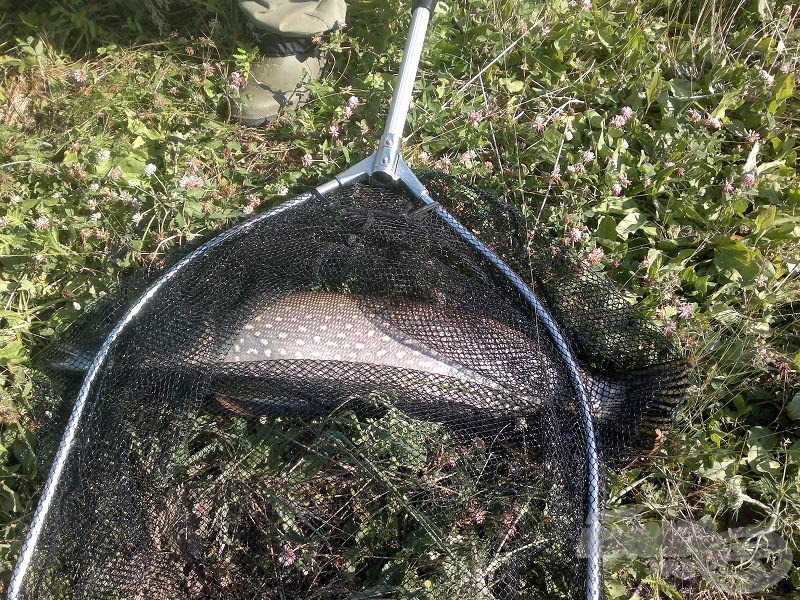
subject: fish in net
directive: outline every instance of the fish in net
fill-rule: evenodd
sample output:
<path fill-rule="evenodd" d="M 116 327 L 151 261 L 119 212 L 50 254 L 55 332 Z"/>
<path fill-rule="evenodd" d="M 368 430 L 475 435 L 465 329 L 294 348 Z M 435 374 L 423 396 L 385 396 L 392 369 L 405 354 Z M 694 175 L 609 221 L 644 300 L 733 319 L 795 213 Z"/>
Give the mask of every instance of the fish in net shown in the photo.
<path fill-rule="evenodd" d="M 11 585 L 17 598 L 497 598 L 600 597 L 599 519 L 603 465 L 612 466 L 652 446 L 657 430 L 666 428 L 686 388 L 686 367 L 673 345 L 616 293 L 605 278 L 542 239 L 530 240 L 520 215 L 502 201 L 454 178 L 431 174 L 404 187 L 377 185 L 384 177 L 345 176 L 221 234 L 173 264 L 164 273 L 88 314 L 39 360 L 53 387 L 40 405 L 55 417 L 41 435 L 41 457 L 53 466 Z"/>

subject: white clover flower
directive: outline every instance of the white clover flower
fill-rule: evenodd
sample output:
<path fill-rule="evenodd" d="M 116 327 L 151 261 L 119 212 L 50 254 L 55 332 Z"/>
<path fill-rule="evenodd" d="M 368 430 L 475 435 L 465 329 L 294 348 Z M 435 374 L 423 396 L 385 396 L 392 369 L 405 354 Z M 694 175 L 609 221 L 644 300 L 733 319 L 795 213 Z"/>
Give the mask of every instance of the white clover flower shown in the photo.
<path fill-rule="evenodd" d="M 592 8 L 592 1 L 590 0 L 582 0 L 581 3 L 581 10 L 589 12 L 591 12 Z"/>
<path fill-rule="evenodd" d="M 592 162 L 595 158 L 595 154 L 591 150 L 587 150 L 582 153 L 582 161 L 584 164 Z"/>
<path fill-rule="evenodd" d="M 771 86 L 774 82 L 774 77 L 769 72 L 764 69 L 759 69 L 758 73 L 763 82 Z"/>
<path fill-rule="evenodd" d="M 313 164 L 313 157 L 311 154 L 307 153 L 301 158 L 301 163 L 303 167 L 308 168 L 312 166 Z"/>
<path fill-rule="evenodd" d="M 0 228 L 4 228 L 9 226 L 10 224 L 10 219 L 7 215 L 3 215 L 5 216 L 0 217 Z"/>
<path fill-rule="evenodd" d="M 106 162 L 110 159 L 111 155 L 110 150 L 104 148 L 96 151 L 96 158 L 97 162 L 102 163 Z"/>
<path fill-rule="evenodd" d="M 588 237 L 588 234 L 586 234 L 579 228 L 576 227 L 571 229 L 568 233 L 568 237 L 569 241 L 573 243 L 577 243 L 583 240 L 584 236 Z"/>
<path fill-rule="evenodd" d="M 623 191 L 623 186 L 619 183 L 614 183 L 611 187 L 611 191 L 614 196 L 621 196 L 621 195 Z"/>
<path fill-rule="evenodd" d="M 185 189 L 190 190 L 202 187 L 204 182 L 202 178 L 196 175 L 192 174 L 184 174 L 181 179 L 179 183 L 180 187 Z"/>
<path fill-rule="evenodd" d="M 34 225 L 35 229 L 39 231 L 44 231 L 50 228 L 50 222 L 48 216 L 40 216 L 35 220 Z"/>
<path fill-rule="evenodd" d="M 634 113 L 633 109 L 629 106 L 624 106 L 620 111 L 621 116 L 627 121 L 628 120 L 632 117 Z"/>
<path fill-rule="evenodd" d="M 702 120 L 702 115 L 697 109 L 693 108 L 689 108 L 686 112 L 687 116 L 691 122 L 696 122 Z"/>
<path fill-rule="evenodd" d="M 719 130 L 722 126 L 721 120 L 716 117 L 710 117 L 705 120 L 705 124 L 709 129 L 714 130 Z"/>
<path fill-rule="evenodd" d="M 547 123 L 547 119 L 541 115 L 537 115 L 533 121 L 534 129 L 538 132 L 542 132 L 546 127 Z"/>
<path fill-rule="evenodd" d="M 629 144 L 627 140 L 623 138 L 621 138 L 619 144 L 621 150 L 623 151 L 627 151 L 629 147 Z"/>
<path fill-rule="evenodd" d="M 98 212 L 93 213 L 90 215 L 90 219 L 94 222 L 96 222 L 100 221 L 102 217 L 102 213 L 98 211 Z"/>
<path fill-rule="evenodd" d="M 624 116 L 619 114 L 612 116 L 609 120 L 609 125 L 614 128 L 621 129 L 626 124 L 626 120 Z"/>
<path fill-rule="evenodd" d="M 289 189 L 286 185 L 282 185 L 277 188 L 276 193 L 276 194 L 280 196 L 284 196 L 288 195 L 289 191 Z"/>
<path fill-rule="evenodd" d="M 135 212 L 131 217 L 131 221 L 133 224 L 138 226 L 142 220 L 143 220 L 144 216 L 141 212 Z"/>
<path fill-rule="evenodd" d="M 155 164 L 151 163 L 147 163 L 143 169 L 143 173 L 145 177 L 150 177 L 154 175 L 157 171 L 157 167 Z"/>
<path fill-rule="evenodd" d="M 249 204 L 244 207 L 243 207 L 242 211 L 244 215 L 250 215 L 254 212 L 254 208 L 252 204 Z"/>
<path fill-rule="evenodd" d="M 473 150 L 467 150 L 459 156 L 459 161 L 463 164 L 467 164 L 472 162 L 477 156 L 476 152 Z"/>
<path fill-rule="evenodd" d="M 418 159 L 420 164 L 428 164 L 430 161 L 430 155 L 427 151 L 423 151 L 419 153 Z"/>
<path fill-rule="evenodd" d="M 100 188 L 99 184 L 95 182 L 89 185 L 89 191 L 93 193 L 94 193 L 98 192 Z"/>
<path fill-rule="evenodd" d="M 361 104 L 361 99 L 356 96 L 350 96 L 350 97 L 347 102 L 347 106 L 353 110 L 357 109 Z"/>
<path fill-rule="evenodd" d="M 87 78 L 86 71 L 83 69 L 79 69 L 73 72 L 73 79 L 78 83 L 85 83 Z"/>
<path fill-rule="evenodd" d="M 589 252 L 586 257 L 586 262 L 590 265 L 595 265 L 599 264 L 605 255 L 604 250 L 598 246 Z"/>

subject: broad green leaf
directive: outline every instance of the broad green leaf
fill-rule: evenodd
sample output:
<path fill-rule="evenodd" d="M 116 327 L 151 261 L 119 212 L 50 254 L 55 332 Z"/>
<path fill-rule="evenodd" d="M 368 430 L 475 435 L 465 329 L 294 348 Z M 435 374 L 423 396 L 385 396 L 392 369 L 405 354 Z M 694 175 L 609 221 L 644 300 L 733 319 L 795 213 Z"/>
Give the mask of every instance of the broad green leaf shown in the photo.
<path fill-rule="evenodd" d="M 26 359 L 26 352 L 20 340 L 14 339 L 4 344 L 0 349 L 0 365 L 18 364 L 22 362 Z"/>
<path fill-rule="evenodd" d="M 715 251 L 714 262 L 715 266 L 722 272 L 731 271 L 744 281 L 750 281 L 759 273 L 760 268 L 755 259 L 755 252 L 738 240 L 726 239 Z"/>
<path fill-rule="evenodd" d="M 616 227 L 616 231 L 622 239 L 627 239 L 628 236 L 642 227 L 647 220 L 646 216 L 637 212 L 631 212 L 622 219 Z"/>
<path fill-rule="evenodd" d="M 775 94 L 773 99 L 769 104 L 767 108 L 768 112 L 773 115 L 778 111 L 788 98 L 792 97 L 794 90 L 795 76 L 792 72 L 776 79 L 775 86 Z"/>
<path fill-rule="evenodd" d="M 775 223 L 777 211 L 776 207 L 773 204 L 767 207 L 756 216 L 754 223 L 757 232 L 764 232 L 772 227 Z"/>
<path fill-rule="evenodd" d="M 786 406 L 786 412 L 789 417 L 790 418 L 795 421 L 800 421 L 800 392 L 798 392 Z"/>
<path fill-rule="evenodd" d="M 524 88 L 524 84 L 522 81 L 510 78 L 502 78 L 501 81 L 510 93 L 515 94 L 521 92 Z"/>
<path fill-rule="evenodd" d="M 616 229 L 617 225 L 613 217 L 609 216 L 604 216 L 598 225 L 596 234 L 599 239 L 603 239 L 613 241 L 617 241 L 617 234 Z"/>
<path fill-rule="evenodd" d="M 648 104 L 652 103 L 656 97 L 659 91 L 661 82 L 661 76 L 658 71 L 654 71 L 646 89 L 646 96 Z"/>
<path fill-rule="evenodd" d="M 775 101 L 779 102 L 787 99 L 791 97 L 794 91 L 795 77 L 794 73 L 789 73 L 777 78 L 775 84 Z"/>
<path fill-rule="evenodd" d="M 687 80 L 679 79 L 673 79 L 670 83 L 673 95 L 677 98 L 687 98 L 691 95 L 692 91 L 692 82 Z"/>
<path fill-rule="evenodd" d="M 738 89 L 736 90 L 725 93 L 717 106 L 712 113 L 712 116 L 722 119 L 725 115 L 727 110 L 738 107 L 744 102 L 741 97 L 741 93 Z"/>
<path fill-rule="evenodd" d="M 734 459 L 730 458 L 722 458 L 724 459 L 713 460 L 712 464 L 708 466 L 702 466 L 697 471 L 700 476 L 716 481 L 724 481 L 733 474 L 735 465 Z"/>
<path fill-rule="evenodd" d="M 766 427 L 761 426 L 757 426 L 750 429 L 747 442 L 749 446 L 769 451 L 773 450 L 777 445 L 777 438 L 773 432 Z"/>

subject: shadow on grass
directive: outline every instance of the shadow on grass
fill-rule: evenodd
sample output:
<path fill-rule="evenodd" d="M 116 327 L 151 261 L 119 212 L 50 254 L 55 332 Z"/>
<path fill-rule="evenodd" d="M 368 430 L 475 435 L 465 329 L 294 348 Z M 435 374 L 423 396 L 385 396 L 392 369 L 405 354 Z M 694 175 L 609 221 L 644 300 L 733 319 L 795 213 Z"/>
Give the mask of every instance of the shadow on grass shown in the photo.
<path fill-rule="evenodd" d="M 116 0 L 100 3 L 84 0 L 67 3 L 52 3 L 39 0 L 26 4 L 24 9 L 4 14 L 0 21 L 0 30 L 6 40 L 24 40 L 29 36 L 39 36 L 60 53 L 73 59 L 78 60 L 112 44 L 121 47 L 172 40 L 199 38 L 213 39 L 222 54 L 232 51 L 237 41 L 250 39 L 245 20 L 236 3 L 219 0 L 208 0 L 196 2 L 169 0 L 135 0 L 131 2 Z"/>

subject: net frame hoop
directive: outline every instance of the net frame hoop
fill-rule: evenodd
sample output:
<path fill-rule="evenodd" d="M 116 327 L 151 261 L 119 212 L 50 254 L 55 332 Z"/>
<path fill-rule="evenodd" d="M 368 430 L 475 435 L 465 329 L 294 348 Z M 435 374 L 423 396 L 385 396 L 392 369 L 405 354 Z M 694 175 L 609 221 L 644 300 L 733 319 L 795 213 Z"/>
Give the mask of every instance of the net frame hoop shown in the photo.
<path fill-rule="evenodd" d="M 190 264 L 224 241 L 245 233 L 257 224 L 302 205 L 312 198 L 366 179 L 375 179 L 383 183 L 401 185 L 425 205 L 432 207 L 438 217 L 495 267 L 523 298 L 535 315 L 544 325 L 566 367 L 579 401 L 580 419 L 584 429 L 587 456 L 588 502 L 584 538 L 587 562 L 587 600 L 600 600 L 602 584 L 602 556 L 600 550 L 601 529 L 600 466 L 599 450 L 588 397 L 576 359 L 563 332 L 548 310 L 518 275 L 497 255 L 435 201 L 405 162 L 400 153 L 402 136 L 425 35 L 431 11 L 427 6 L 414 5 L 412 21 L 397 80 L 401 83 L 392 101 L 385 130 L 375 153 L 311 192 L 304 193 L 274 208 L 222 232 L 168 268 L 132 305 L 109 333 L 91 364 L 83 381 L 18 559 L 13 572 L 7 598 L 17 600 L 20 596 L 23 583 L 77 434 L 88 397 L 112 347 L 124 329 L 158 293 L 162 287 Z"/>

